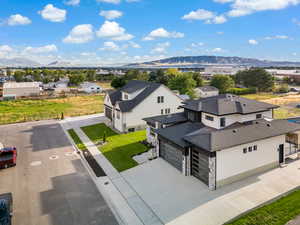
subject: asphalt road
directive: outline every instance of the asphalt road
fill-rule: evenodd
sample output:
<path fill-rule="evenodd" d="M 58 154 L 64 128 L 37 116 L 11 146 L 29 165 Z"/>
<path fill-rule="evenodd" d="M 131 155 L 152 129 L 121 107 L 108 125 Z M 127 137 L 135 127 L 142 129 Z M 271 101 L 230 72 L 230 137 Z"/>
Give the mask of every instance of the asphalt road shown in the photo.
<path fill-rule="evenodd" d="M 18 150 L 17 166 L 10 169 L 0 170 L 0 193 L 13 192 L 14 206 L 13 225 L 118 225 L 117 221 L 82 164 L 80 159 L 72 153 L 73 151 L 72 147 L 59 124 L 54 121 L 38 122 L 0 126 L 0 141 L 6 146 L 16 146 Z"/>

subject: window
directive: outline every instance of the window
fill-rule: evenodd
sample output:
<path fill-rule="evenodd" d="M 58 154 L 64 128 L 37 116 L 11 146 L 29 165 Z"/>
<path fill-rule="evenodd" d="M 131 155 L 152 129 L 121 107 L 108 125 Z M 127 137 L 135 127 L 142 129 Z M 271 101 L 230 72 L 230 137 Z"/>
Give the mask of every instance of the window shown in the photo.
<path fill-rule="evenodd" d="M 157 103 L 164 103 L 164 96 L 158 96 L 157 99 Z"/>
<path fill-rule="evenodd" d="M 226 123 L 226 118 L 224 117 L 222 118 L 220 118 L 220 125 L 221 127 L 225 127 Z"/>
<path fill-rule="evenodd" d="M 214 121 L 214 117 L 206 115 L 205 118 L 205 119 L 210 121 Z"/>
<path fill-rule="evenodd" d="M 262 118 L 262 114 L 256 114 L 256 119 L 261 119 Z"/>
<path fill-rule="evenodd" d="M 124 99 L 127 100 L 128 100 L 128 95 L 126 94 L 124 94 Z"/>
<path fill-rule="evenodd" d="M 117 119 L 120 119 L 120 111 L 117 111 Z"/>
<path fill-rule="evenodd" d="M 164 110 L 162 108 L 161 110 L 161 115 L 165 114 L 164 113 Z"/>
<path fill-rule="evenodd" d="M 252 148 L 253 149 L 251 145 L 249 148 L 248 146 L 248 151 L 251 152 L 252 152 Z"/>
<path fill-rule="evenodd" d="M 244 154 L 248 153 L 247 152 L 247 148 L 244 148 L 243 151 Z"/>
<path fill-rule="evenodd" d="M 129 127 L 128 132 L 135 132 L 135 128 L 130 128 Z"/>
<path fill-rule="evenodd" d="M 254 145 L 253 148 L 254 151 L 257 151 L 257 145 Z"/>
<path fill-rule="evenodd" d="M 165 114 L 170 114 L 170 108 L 166 108 L 168 109 L 165 109 Z"/>

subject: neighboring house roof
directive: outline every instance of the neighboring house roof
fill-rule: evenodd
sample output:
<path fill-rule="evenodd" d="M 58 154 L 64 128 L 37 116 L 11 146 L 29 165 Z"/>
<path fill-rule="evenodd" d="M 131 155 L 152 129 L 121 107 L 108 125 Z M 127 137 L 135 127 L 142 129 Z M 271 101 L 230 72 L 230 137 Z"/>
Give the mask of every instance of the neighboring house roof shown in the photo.
<path fill-rule="evenodd" d="M 39 82 L 6 82 L 8 83 L 4 83 L 3 87 L 4 89 L 9 88 L 39 88 L 40 84 Z"/>
<path fill-rule="evenodd" d="M 239 114 L 246 114 L 259 112 L 266 111 L 271 109 L 278 108 L 278 106 L 266 103 L 248 99 L 234 95 L 230 94 L 221 94 L 223 95 L 214 96 L 200 99 L 196 100 L 192 100 L 184 102 L 182 107 L 191 110 L 200 112 L 204 112 L 216 115 Z"/>
<path fill-rule="evenodd" d="M 144 81 L 139 81 L 134 80 L 130 81 L 122 88 L 113 92 L 111 92 L 108 94 L 110 98 L 112 105 L 115 105 L 117 102 L 119 107 L 122 112 L 129 112 L 146 98 L 154 91 L 159 88 L 162 84 L 148 82 Z M 122 100 L 122 92 L 131 93 L 138 91 L 139 90 L 143 90 L 136 97 L 130 100 Z"/>
<path fill-rule="evenodd" d="M 195 88 L 201 90 L 203 92 L 212 92 L 219 91 L 219 89 L 213 86 L 205 86 L 201 87 Z"/>
<path fill-rule="evenodd" d="M 211 152 L 220 150 L 244 144 L 264 139 L 273 137 L 300 130 L 300 125 L 286 120 L 276 120 L 268 121 L 264 119 L 260 119 L 252 122 L 248 122 L 243 124 L 235 124 L 235 126 L 225 128 L 221 130 L 215 130 L 207 129 L 207 127 L 198 130 L 192 133 L 190 133 L 181 138 L 187 142 L 200 148 Z"/>
<path fill-rule="evenodd" d="M 184 123 L 172 126 L 165 128 L 159 129 L 155 131 L 158 135 L 184 148 L 184 147 L 188 147 L 190 144 L 183 139 L 184 136 L 188 134 L 203 128 L 206 127 L 201 123 L 197 123 L 188 122 Z"/>
<path fill-rule="evenodd" d="M 186 94 L 181 94 L 183 95 L 178 95 L 183 101 L 190 100 L 190 96 Z"/>
<path fill-rule="evenodd" d="M 162 115 L 146 118 L 142 120 L 146 120 L 144 121 L 152 123 L 156 122 L 160 122 L 159 123 L 167 125 L 170 124 L 185 122 L 187 121 L 187 119 L 184 114 L 183 112 L 179 112 L 181 113 L 177 113 L 166 115 Z"/>

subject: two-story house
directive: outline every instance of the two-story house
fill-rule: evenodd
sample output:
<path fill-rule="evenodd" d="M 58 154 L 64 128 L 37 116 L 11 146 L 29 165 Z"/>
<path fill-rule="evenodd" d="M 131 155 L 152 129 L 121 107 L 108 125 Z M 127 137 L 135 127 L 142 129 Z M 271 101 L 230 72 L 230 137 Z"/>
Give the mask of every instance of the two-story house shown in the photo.
<path fill-rule="evenodd" d="M 125 86 L 120 89 L 107 94 L 104 103 L 104 108 L 105 114 L 112 122 L 112 126 L 120 132 L 130 132 L 146 128 L 146 123 L 142 118 L 160 115 L 166 115 L 182 111 L 179 107 L 182 103 L 182 99 L 165 86 L 161 84 L 143 81 L 133 80 L 128 82 Z"/>
<path fill-rule="evenodd" d="M 274 105 L 256 101 L 229 94 L 226 94 L 195 100 L 186 101 L 181 107 L 185 110 L 183 112 L 170 115 L 145 118 L 147 122 L 149 130 L 147 140 L 156 146 L 156 154 L 164 159 L 176 168 L 186 176 L 194 176 L 206 184 L 212 191 L 218 187 L 267 170 L 279 166 L 289 154 L 296 153 L 298 149 L 300 125 L 288 120 L 273 120 L 273 110 L 279 107 Z"/>

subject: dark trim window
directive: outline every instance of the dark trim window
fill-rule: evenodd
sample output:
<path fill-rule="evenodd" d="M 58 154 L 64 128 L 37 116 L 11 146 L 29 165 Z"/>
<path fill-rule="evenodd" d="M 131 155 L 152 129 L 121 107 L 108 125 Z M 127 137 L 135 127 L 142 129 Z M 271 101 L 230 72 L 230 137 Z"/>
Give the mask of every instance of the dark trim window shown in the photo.
<path fill-rule="evenodd" d="M 247 152 L 247 148 L 244 148 L 243 151 L 244 154 L 248 153 Z"/>
<path fill-rule="evenodd" d="M 164 103 L 164 96 L 158 96 L 157 99 L 157 103 Z"/>
<path fill-rule="evenodd" d="M 254 151 L 257 151 L 257 145 L 254 145 L 253 148 Z"/>
<path fill-rule="evenodd" d="M 256 114 L 256 119 L 261 119 L 262 118 L 262 114 Z"/>
<path fill-rule="evenodd" d="M 126 94 L 124 94 L 124 99 L 127 100 L 128 100 L 128 95 Z"/>
<path fill-rule="evenodd" d="M 207 115 L 206 114 L 205 119 L 210 121 L 214 121 L 214 117 Z"/>
<path fill-rule="evenodd" d="M 161 110 L 161 115 L 165 114 L 164 113 L 164 110 L 162 108 Z"/>
<path fill-rule="evenodd" d="M 249 148 L 248 146 L 248 151 L 251 152 L 252 152 L 253 148 L 251 145 Z"/>
<path fill-rule="evenodd" d="M 220 125 L 221 127 L 225 127 L 226 125 L 226 118 L 224 117 L 222 118 L 220 118 Z"/>
<path fill-rule="evenodd" d="M 170 108 L 166 108 L 168 109 L 165 109 L 165 114 L 170 114 Z"/>

